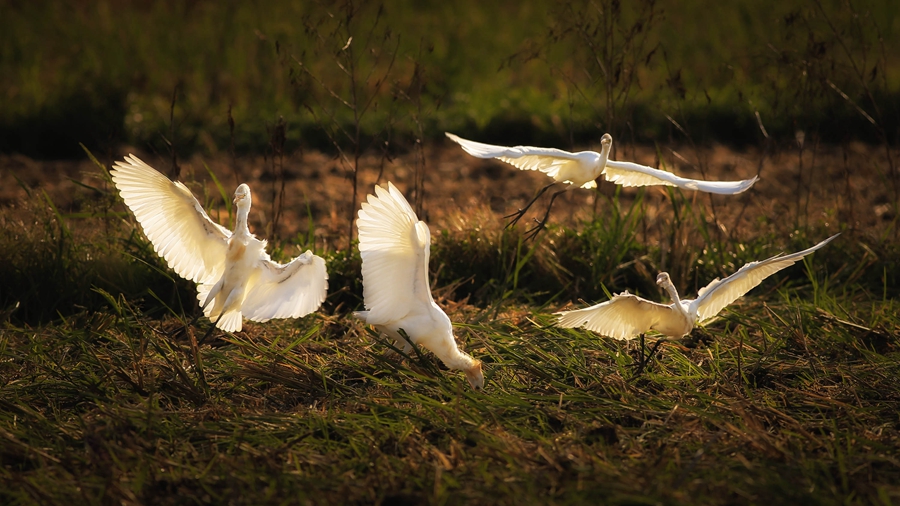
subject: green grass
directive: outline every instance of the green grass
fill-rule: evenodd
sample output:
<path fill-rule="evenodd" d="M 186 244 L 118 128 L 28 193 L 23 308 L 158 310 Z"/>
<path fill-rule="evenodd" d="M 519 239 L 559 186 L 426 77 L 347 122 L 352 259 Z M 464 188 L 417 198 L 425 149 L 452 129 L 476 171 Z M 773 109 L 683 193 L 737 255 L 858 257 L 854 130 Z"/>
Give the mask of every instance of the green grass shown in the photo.
<path fill-rule="evenodd" d="M 637 226 L 650 205 L 639 195 L 630 203 L 611 196 L 604 215 L 572 227 L 553 226 L 537 243 L 522 243 L 519 233 L 477 219 L 436 235 L 432 259 L 437 297 L 455 323 L 456 338 L 485 365 L 487 391 L 472 392 L 461 373 L 447 371 L 429 352 L 414 352 L 404 359 L 386 356 L 390 345 L 348 314 L 360 305 L 359 256 L 341 250 L 327 254 L 332 290 L 322 311 L 298 320 L 254 324 L 198 348 L 190 338 L 206 331 L 206 320 L 183 332 L 182 327 L 196 311 L 191 287 L 165 269 L 130 223 L 109 209 L 112 194 L 101 192 L 95 208 L 65 217 L 43 196 L 33 195 L 29 206 L 5 209 L 2 218 L 47 224 L 34 230 L 4 226 L 2 276 L 7 280 L 0 321 L 0 498 L 4 504 L 119 503 L 135 504 L 458 503 L 797 504 L 893 504 L 900 501 L 900 321 L 896 302 L 896 241 L 873 242 L 849 231 L 833 245 L 760 286 L 683 344 L 666 344 L 643 376 L 633 374 L 640 348 L 577 330 L 553 328 L 550 313 L 575 294 L 590 301 L 604 299 L 603 290 L 637 289 L 658 300 L 652 281 L 659 252 L 652 234 L 673 237 Z M 657 217 L 695 232 L 690 241 L 710 241 L 710 247 L 678 261 L 705 263 L 682 274 L 706 281 L 737 264 L 810 244 L 818 230 L 786 239 L 757 232 L 740 245 L 718 239 L 703 210 L 673 193 L 672 214 Z"/>
<path fill-rule="evenodd" d="M 813 502 L 817 504 L 895 502 L 900 498 L 897 452 L 900 363 L 898 359 L 896 305 L 893 301 L 866 302 L 819 293 L 819 306 L 797 300 L 809 297 L 808 290 L 790 291 L 763 303 L 751 302 L 704 330 L 710 341 L 694 348 L 667 345 L 649 373 L 633 377 L 634 348 L 578 331 L 541 328 L 550 318 L 511 306 L 498 319 L 475 307 L 452 312 L 460 340 L 486 364 L 488 391 L 471 392 L 461 375 L 442 370 L 430 355 L 401 362 L 384 358 L 386 344 L 347 317 L 311 316 L 294 323 L 250 326 L 245 332 L 201 348 L 195 360 L 186 341 L 165 335 L 179 322 L 149 318 L 121 301 L 109 312 L 79 315 L 36 330 L 7 324 L 3 333 L 2 456 L 3 502 L 54 504 L 77 498 L 81 502 L 173 503 L 418 502 L 544 503 L 589 501 L 654 503 Z"/>
<path fill-rule="evenodd" d="M 598 189 L 592 215 L 571 220 L 557 214 L 536 242 L 523 241 L 521 229 L 505 230 L 486 206 L 454 218 L 433 234 L 431 269 L 435 298 L 448 312 L 463 347 L 484 363 L 487 390 L 478 393 L 425 350 L 391 358 L 391 345 L 350 315 L 361 306 L 360 258 L 341 230 L 321 240 L 306 196 L 307 231 L 289 240 L 269 232 L 274 259 L 307 244 L 327 259 L 331 290 L 321 310 L 303 319 L 254 324 L 196 347 L 210 322 L 184 327 L 197 312 L 194 286 L 173 274 L 155 254 L 110 189 L 105 166 L 84 177 L 64 208 L 53 203 L 50 190 L 23 186 L 26 197 L 0 205 L 0 504 L 292 504 L 296 503 L 475 504 L 893 504 L 900 503 L 900 272 L 894 163 L 872 148 L 862 164 L 845 142 L 862 137 L 886 148 L 896 141 L 898 91 L 896 5 L 891 2 L 737 2 L 727 8 L 700 2 L 467 2 L 426 6 L 400 1 L 330 9 L 314 3 L 278 2 L 261 6 L 172 0 L 145 4 L 29 2 L 8 6 L 0 18 L 0 149 L 46 157 L 82 155 L 81 142 L 113 159 L 124 141 L 174 160 L 190 151 L 262 153 L 273 196 L 286 175 L 274 159 L 310 146 L 343 152 L 342 170 L 360 153 L 407 148 L 449 130 L 488 141 L 579 146 L 609 130 L 621 140 L 657 143 L 661 161 L 673 159 L 663 147 L 675 146 L 705 171 L 702 143 L 712 139 L 759 145 L 759 165 L 798 130 L 806 131 L 806 165 L 798 173 L 796 205 L 747 206 L 777 190 L 784 166 L 762 174 L 772 186 L 743 195 L 743 208 L 712 206 L 719 200 L 675 191 Z M 660 301 L 655 274 L 666 269 L 685 296 L 750 261 L 805 248 L 838 231 L 842 237 L 803 262 L 769 279 L 683 343 L 666 343 L 643 376 L 634 375 L 640 346 L 553 326 L 551 313 L 571 301 L 593 303 L 626 289 Z M 820 146 L 831 139 L 841 140 L 845 171 L 840 175 Z M 212 208 L 228 190 L 216 182 L 219 194 L 201 195 Z M 274 230 L 276 205 L 259 204 Z M 429 209 L 447 204 L 438 195 L 428 195 Z M 287 124 L 285 144 L 278 141 L 281 117 Z"/>

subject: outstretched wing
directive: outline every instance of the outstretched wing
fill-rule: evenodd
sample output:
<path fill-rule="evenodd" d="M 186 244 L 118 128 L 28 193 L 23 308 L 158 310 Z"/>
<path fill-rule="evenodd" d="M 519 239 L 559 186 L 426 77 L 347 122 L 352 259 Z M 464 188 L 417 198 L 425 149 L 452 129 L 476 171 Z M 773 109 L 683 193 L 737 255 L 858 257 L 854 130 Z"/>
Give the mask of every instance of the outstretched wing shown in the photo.
<path fill-rule="evenodd" d="M 747 190 L 757 181 L 758 177 L 746 180 L 736 181 L 706 181 L 683 178 L 671 173 L 635 163 L 618 161 L 608 160 L 604 172 L 606 180 L 623 186 L 644 186 L 661 185 L 678 187 L 684 189 L 697 190 L 711 193 L 733 195 Z"/>
<path fill-rule="evenodd" d="M 114 183 L 127 206 L 132 212 L 156 251 L 178 275 L 199 283 L 214 283 L 223 273 L 228 239 L 231 235 L 230 231 L 211 220 L 200 204 L 187 187 L 181 183 L 172 181 L 133 155 L 127 155 L 124 162 L 118 161 L 110 172 Z"/>
<path fill-rule="evenodd" d="M 244 317 L 253 321 L 264 322 L 274 318 L 297 318 L 307 315 L 320 307 L 326 296 L 328 278 L 324 259 L 308 250 L 285 265 L 271 261 L 266 254 L 257 264 L 259 276 L 252 280 L 247 288 L 247 292 L 241 308 Z"/>
<path fill-rule="evenodd" d="M 730 276 L 724 279 L 716 279 L 699 291 L 697 299 L 690 303 L 690 312 L 698 314 L 698 321 L 702 322 L 718 314 L 723 308 L 732 303 L 753 288 L 757 286 L 766 278 L 785 268 L 790 266 L 807 255 L 819 249 L 841 234 L 836 234 L 808 249 L 788 255 L 777 255 L 768 259 L 749 263 Z"/>
<path fill-rule="evenodd" d="M 545 148 L 526 146 L 508 147 L 486 144 L 464 139 L 445 131 L 446 136 L 461 146 L 468 154 L 480 158 L 495 158 L 512 165 L 522 170 L 538 170 L 559 181 L 560 171 L 564 174 L 577 172 L 581 163 L 579 153 L 573 153 L 553 148 Z M 587 188 L 596 188 L 596 183 L 591 180 L 580 187 Z"/>
<path fill-rule="evenodd" d="M 432 305 L 433 301 L 428 280 L 428 266 L 430 247 L 430 231 L 425 223 L 418 220 L 413 210 L 400 192 L 389 181 L 387 190 L 377 185 L 374 196 L 369 194 L 367 202 L 363 202 L 358 213 L 357 226 L 359 234 L 359 247 L 362 260 L 362 269 L 364 304 L 368 310 L 366 321 L 371 324 L 386 323 L 404 318 L 416 304 Z"/>
<path fill-rule="evenodd" d="M 598 333 L 602 335 L 622 340 L 628 340 L 648 331 L 653 327 L 669 318 L 673 317 L 674 310 L 669 306 L 650 301 L 626 292 L 617 295 L 608 301 L 582 309 L 557 313 L 559 317 L 556 325 L 560 327 L 572 328 L 581 327 Z"/>

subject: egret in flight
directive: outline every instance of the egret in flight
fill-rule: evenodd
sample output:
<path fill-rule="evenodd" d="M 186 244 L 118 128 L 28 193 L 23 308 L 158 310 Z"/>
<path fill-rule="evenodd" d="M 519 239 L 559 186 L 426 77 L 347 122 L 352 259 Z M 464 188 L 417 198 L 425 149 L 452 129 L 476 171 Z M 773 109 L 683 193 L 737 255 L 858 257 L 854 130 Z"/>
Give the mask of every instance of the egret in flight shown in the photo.
<path fill-rule="evenodd" d="M 647 300 L 627 292 L 616 295 L 608 301 L 582 309 L 560 312 L 556 325 L 565 328 L 581 327 L 605 336 L 623 340 L 630 340 L 651 330 L 655 330 L 666 338 L 680 338 L 690 333 L 694 327 L 714 317 L 724 308 L 758 285 L 765 279 L 826 245 L 840 234 L 836 234 L 808 249 L 788 255 L 779 254 L 768 259 L 749 263 L 725 279 L 716 279 L 700 290 L 696 299 L 681 299 L 667 272 L 660 272 L 656 281 L 669 295 L 673 302 L 667 305 Z M 658 346 L 665 339 L 660 339 L 651 351 L 650 357 Z"/>
<path fill-rule="evenodd" d="M 462 370 L 473 388 L 482 389 L 484 384 L 481 362 L 460 351 L 455 340 L 450 319 L 434 301 L 430 289 L 428 270 L 431 237 L 429 229 L 425 222 L 419 220 L 407 201 L 390 181 L 386 189 L 375 185 L 375 195 L 369 195 L 359 211 L 357 222 L 362 269 L 364 304 L 367 310 L 354 312 L 354 315 L 395 340 L 396 346 L 408 354 L 413 347 L 400 333 L 401 328 L 412 342 L 422 346 L 434 353 L 451 370 Z"/>
<path fill-rule="evenodd" d="M 256 238 L 248 229 L 248 217 L 251 205 L 250 188 L 244 183 L 235 190 L 236 222 L 233 232 L 212 221 L 199 202 L 184 184 L 172 181 L 133 155 L 128 155 L 110 171 L 114 183 L 156 251 L 177 274 L 198 284 L 198 299 L 204 314 L 220 329 L 227 332 L 241 331 L 243 318 L 263 322 L 276 318 L 297 318 L 315 311 L 324 300 L 327 289 L 327 274 L 324 260 L 308 250 L 285 265 L 272 261 L 266 251 L 267 242 Z"/>
<path fill-rule="evenodd" d="M 526 146 L 509 147 L 485 144 L 461 138 L 446 131 L 446 136 L 461 146 L 469 154 L 482 159 L 496 158 L 523 170 L 539 170 L 555 180 L 539 191 L 535 197 L 522 208 L 503 218 L 513 218 L 506 227 L 514 225 L 525 213 L 537 199 L 556 183 L 569 184 L 563 189 L 553 194 L 543 217 L 528 233 L 533 237 L 544 227 L 554 201 L 559 195 L 572 187 L 590 189 L 596 187 L 596 180 L 602 173 L 606 180 L 627 187 L 662 185 L 726 195 L 737 194 L 747 190 L 757 181 L 758 177 L 739 181 L 706 181 L 683 178 L 668 172 L 635 163 L 609 160 L 609 156 L 612 145 L 612 136 L 606 132 L 601 139 L 601 152 L 587 151 L 573 153 L 557 149 Z"/>

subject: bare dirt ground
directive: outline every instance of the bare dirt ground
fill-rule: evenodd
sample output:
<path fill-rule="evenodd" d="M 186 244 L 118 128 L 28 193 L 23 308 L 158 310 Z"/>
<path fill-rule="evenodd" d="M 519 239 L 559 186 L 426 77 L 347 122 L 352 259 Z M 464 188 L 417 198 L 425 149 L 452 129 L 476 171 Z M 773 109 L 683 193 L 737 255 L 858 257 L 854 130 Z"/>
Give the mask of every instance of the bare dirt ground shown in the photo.
<path fill-rule="evenodd" d="M 349 218 L 376 183 L 394 182 L 415 206 L 421 198 L 422 217 L 436 230 L 463 227 L 474 217 L 503 225 L 503 216 L 515 211 L 551 180 L 538 172 L 521 171 L 499 161 L 475 159 L 447 141 L 426 148 L 424 157 L 410 153 L 387 159 L 372 154 L 361 157 L 357 198 L 353 202 L 350 166 L 339 159 L 317 152 L 295 153 L 283 157 L 284 202 L 276 230 L 272 231 L 273 204 L 282 187 L 271 158 L 262 156 L 199 155 L 179 160 L 180 176 L 196 193 L 221 204 L 219 194 L 205 167 L 215 173 L 229 195 L 240 181 L 248 183 L 254 191 L 254 209 L 251 226 L 258 235 L 288 239 L 307 232 L 310 215 L 314 224 L 317 246 L 329 249 L 346 247 Z M 715 180 L 744 179 L 759 175 L 761 179 L 752 189 L 736 197 L 683 192 L 694 205 L 703 204 L 723 232 L 754 233 L 767 228 L 776 233 L 790 233 L 793 227 L 811 225 L 837 230 L 841 224 L 858 233 L 879 235 L 885 232 L 894 217 L 898 183 L 883 148 L 854 143 L 840 146 L 806 146 L 767 154 L 758 150 L 736 151 L 723 146 L 696 149 L 689 147 L 662 148 L 662 164 L 652 146 L 620 146 L 612 157 L 664 168 L 682 176 Z M 0 160 L 0 205 L 13 213 L 28 189 L 45 192 L 64 214 L 77 214 L 100 195 L 88 187 L 110 189 L 91 161 L 39 161 L 16 155 L 1 155 Z M 556 200 L 550 222 L 569 225 L 611 211 L 609 198 L 618 189 L 611 183 L 601 183 L 598 190 L 571 190 Z M 645 190 L 645 213 L 651 223 L 658 215 L 662 222 L 672 206 L 664 188 L 654 187 Z M 107 166 L 131 151 L 167 175 L 172 175 L 171 160 L 123 146 L 119 152 L 97 156 Z M 520 224 L 530 226 L 531 217 L 540 217 L 551 193 L 547 193 Z M 424 171 L 424 194 L 417 196 L 413 190 L 416 171 Z M 622 188 L 620 206 L 627 206 L 640 189 Z"/>

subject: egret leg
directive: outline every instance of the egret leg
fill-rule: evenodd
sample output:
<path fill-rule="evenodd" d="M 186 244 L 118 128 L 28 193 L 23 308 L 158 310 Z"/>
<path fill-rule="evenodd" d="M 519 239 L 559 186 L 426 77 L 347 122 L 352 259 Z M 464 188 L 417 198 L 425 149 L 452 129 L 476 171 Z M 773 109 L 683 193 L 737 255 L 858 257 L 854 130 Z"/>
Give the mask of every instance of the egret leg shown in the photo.
<path fill-rule="evenodd" d="M 638 365 L 635 375 L 641 375 L 645 369 L 649 369 L 649 365 L 650 361 L 659 348 L 662 343 L 666 340 L 663 338 L 658 339 L 654 345 L 651 349 L 649 354 L 644 359 L 644 348 L 645 350 L 644 341 L 644 336 L 645 335 L 641 334 L 641 359 Z"/>
<path fill-rule="evenodd" d="M 505 228 L 509 228 L 519 221 L 521 218 L 534 203 L 537 200 L 552 186 L 557 183 L 554 182 L 547 185 L 540 190 L 532 200 L 527 203 L 524 207 L 519 209 L 518 211 L 508 215 L 504 216 L 504 219 L 513 218 L 506 226 Z"/>
<path fill-rule="evenodd" d="M 536 220 L 537 225 L 531 229 L 526 232 L 525 239 L 534 239 L 540 231 L 544 229 L 552 207 L 554 201 L 558 196 L 566 191 L 565 189 L 553 194 L 543 217 L 540 221 Z"/>
<path fill-rule="evenodd" d="M 198 341 L 198 346 L 203 344 L 205 341 L 212 333 L 217 327 L 217 325 L 222 317 L 224 313 L 223 311 L 218 317 L 210 328 L 201 339 L 202 340 Z"/>

